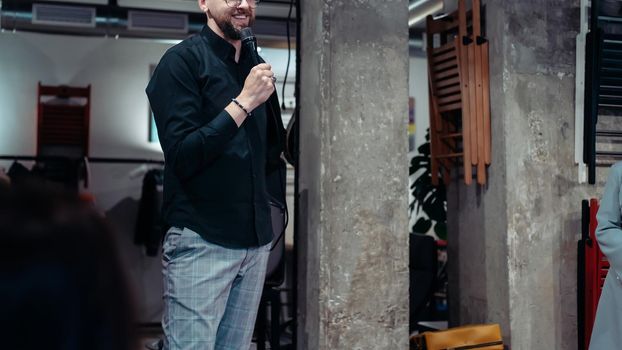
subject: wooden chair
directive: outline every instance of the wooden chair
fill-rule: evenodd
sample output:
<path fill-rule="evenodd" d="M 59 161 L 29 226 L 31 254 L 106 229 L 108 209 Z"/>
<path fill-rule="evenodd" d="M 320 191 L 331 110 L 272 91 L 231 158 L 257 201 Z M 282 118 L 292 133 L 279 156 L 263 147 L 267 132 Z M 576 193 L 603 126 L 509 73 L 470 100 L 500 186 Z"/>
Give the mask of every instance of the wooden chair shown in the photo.
<path fill-rule="evenodd" d="M 462 110 L 463 102 L 461 91 L 461 72 L 458 52 L 459 48 L 455 31 L 458 27 L 457 12 L 439 19 L 434 19 L 430 16 L 427 17 L 426 36 L 426 47 L 428 62 L 428 69 L 430 105 L 430 131 L 431 165 L 432 180 L 434 184 L 438 184 L 438 177 L 439 171 L 443 171 L 445 184 L 449 182 L 449 170 L 464 154 L 459 150 L 462 139 L 459 117 Z M 440 46 L 434 47 L 435 34 L 439 36 Z"/>
<path fill-rule="evenodd" d="M 38 83 L 38 93 L 37 154 L 47 156 L 83 157 L 88 155 L 89 141 L 90 97 L 90 85 L 86 87 L 48 86 Z M 75 101 L 80 98 L 83 101 Z"/>
<path fill-rule="evenodd" d="M 481 36 L 480 0 L 472 0 L 472 10 L 472 30 L 469 34 L 466 24 L 467 20 L 464 0 L 459 0 L 459 7 L 461 46 L 462 56 L 468 66 L 465 70 L 465 80 L 468 80 L 469 114 L 472 118 L 467 118 L 470 135 L 470 160 L 472 165 L 477 167 L 477 182 L 481 185 L 486 184 L 486 165 L 491 164 L 491 154 L 490 147 L 491 143 L 490 118 L 489 86 L 488 41 Z"/>
<path fill-rule="evenodd" d="M 451 168 L 457 165 L 462 165 L 465 184 L 472 184 L 473 166 L 477 169 L 477 182 L 482 185 L 486 183 L 486 165 L 490 164 L 491 157 L 490 146 L 490 124 L 488 58 L 488 42 L 481 36 L 480 0 L 473 0 L 473 8 L 478 11 L 466 11 L 465 0 L 458 0 L 459 7 L 457 11 L 438 19 L 428 16 L 426 30 L 430 101 L 430 137 L 432 182 L 438 185 L 438 175 L 441 170 L 446 184 L 449 182 L 449 173 Z M 435 35 L 440 39 L 440 45 L 434 46 Z"/>
<path fill-rule="evenodd" d="M 35 168 L 46 178 L 53 181 L 64 183 L 69 187 L 77 190 L 80 173 L 79 168 L 84 157 L 88 155 L 89 145 L 90 85 L 86 87 L 51 86 L 43 85 L 39 82 L 38 86 L 37 107 L 38 114 L 37 127 L 37 155 L 42 159 L 35 164 Z"/>

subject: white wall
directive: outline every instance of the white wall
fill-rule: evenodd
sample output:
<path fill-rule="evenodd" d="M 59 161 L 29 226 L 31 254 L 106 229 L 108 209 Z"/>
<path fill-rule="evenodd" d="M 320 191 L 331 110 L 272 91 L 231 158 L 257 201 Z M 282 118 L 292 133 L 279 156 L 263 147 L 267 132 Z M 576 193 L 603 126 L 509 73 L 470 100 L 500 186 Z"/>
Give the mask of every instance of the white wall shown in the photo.
<path fill-rule="evenodd" d="M 414 97 L 415 99 L 415 118 L 416 130 L 415 135 L 416 145 L 415 149 L 425 141 L 425 137 L 426 131 L 429 126 L 429 112 L 428 89 L 427 60 L 425 57 L 412 57 L 411 55 L 410 60 L 409 85 L 409 96 Z"/>
<path fill-rule="evenodd" d="M 413 156 L 418 153 L 417 149 L 419 145 L 425 142 L 426 131 L 429 126 L 428 74 L 427 67 L 427 59 L 424 57 L 411 56 L 409 66 L 409 96 L 415 97 L 415 124 L 416 128 L 415 135 L 415 147 L 409 154 L 409 163 Z M 410 230 L 421 214 L 420 212 L 419 216 L 409 215 L 409 228 Z M 409 179 L 409 188 L 416 177 L 412 175 Z M 413 199 L 412 193 L 409 190 L 409 204 Z M 432 228 L 428 234 L 434 235 Z"/>
<path fill-rule="evenodd" d="M 0 34 L 0 71 L 3 77 L 0 81 L 0 109 L 3 127 L 0 131 L 0 153 L 31 155 L 35 153 L 36 141 L 36 91 L 38 81 L 48 85 L 64 84 L 74 86 L 92 85 L 90 155 L 96 157 L 142 157 L 161 158 L 159 147 L 148 142 L 148 103 L 144 92 L 149 76 L 149 64 L 157 63 L 160 57 L 172 45 L 139 40 L 65 36 L 27 33 L 4 33 Z"/>

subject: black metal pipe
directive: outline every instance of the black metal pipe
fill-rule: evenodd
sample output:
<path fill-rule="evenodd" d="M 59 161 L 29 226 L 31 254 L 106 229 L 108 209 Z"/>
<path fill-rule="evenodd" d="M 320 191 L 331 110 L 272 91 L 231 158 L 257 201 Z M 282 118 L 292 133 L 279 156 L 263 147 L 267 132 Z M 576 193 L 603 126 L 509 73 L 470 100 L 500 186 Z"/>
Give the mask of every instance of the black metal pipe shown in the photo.
<path fill-rule="evenodd" d="M 300 119 L 294 124 L 294 137 L 295 141 L 294 148 L 294 161 L 295 165 L 294 176 L 294 212 L 293 253 L 293 282 L 292 305 L 293 311 L 292 342 L 292 346 L 294 350 L 298 349 L 298 268 L 299 246 L 300 239 L 299 234 L 300 217 L 299 202 L 299 161 L 300 153 L 299 151 Z M 296 110 L 294 111 L 295 115 L 300 113 L 300 79 L 301 57 L 301 24 L 302 20 L 301 13 L 300 0 L 295 0 L 296 6 L 296 74 L 294 93 Z"/>
<path fill-rule="evenodd" d="M 86 160 L 90 163 L 108 163 L 131 164 L 164 164 L 163 160 L 152 159 L 132 158 L 120 158 L 98 157 L 86 157 Z M 66 159 L 69 157 L 55 156 L 35 156 L 13 155 L 0 155 L 0 160 L 29 161 L 38 161 L 51 160 Z"/>

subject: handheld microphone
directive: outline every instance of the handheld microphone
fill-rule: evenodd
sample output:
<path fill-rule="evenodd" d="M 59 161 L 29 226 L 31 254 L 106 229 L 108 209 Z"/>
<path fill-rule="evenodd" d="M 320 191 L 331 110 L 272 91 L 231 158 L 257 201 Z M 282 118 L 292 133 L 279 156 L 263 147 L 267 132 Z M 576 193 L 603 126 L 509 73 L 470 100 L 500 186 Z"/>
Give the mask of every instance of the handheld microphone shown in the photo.
<path fill-rule="evenodd" d="M 250 57 L 253 64 L 255 66 L 259 64 L 257 49 L 256 39 L 250 27 L 246 27 L 241 30 L 240 34 L 241 42 L 244 48 L 249 51 Z"/>

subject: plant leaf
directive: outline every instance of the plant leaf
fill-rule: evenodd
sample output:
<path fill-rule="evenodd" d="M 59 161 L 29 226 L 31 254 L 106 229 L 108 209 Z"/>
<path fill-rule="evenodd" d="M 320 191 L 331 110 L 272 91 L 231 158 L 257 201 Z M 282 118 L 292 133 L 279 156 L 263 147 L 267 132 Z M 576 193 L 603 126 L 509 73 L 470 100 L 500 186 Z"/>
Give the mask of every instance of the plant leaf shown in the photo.
<path fill-rule="evenodd" d="M 430 144 L 431 143 L 427 142 L 422 144 L 418 147 L 418 152 L 423 155 L 427 157 L 425 158 L 429 158 L 430 154 Z"/>
<path fill-rule="evenodd" d="M 431 219 L 438 222 L 446 222 L 446 214 L 445 201 L 439 199 L 436 190 L 433 194 L 426 198 L 422 205 L 424 211 L 428 216 Z"/>
<path fill-rule="evenodd" d="M 414 223 L 413 229 L 412 229 L 414 233 L 418 233 L 425 234 L 429 231 L 432 225 L 432 221 L 428 219 L 423 218 L 419 218 L 415 224 Z"/>
<path fill-rule="evenodd" d="M 434 231 L 438 237 L 438 238 L 443 240 L 447 240 L 447 228 L 446 224 L 438 221 L 434 227 Z"/>

